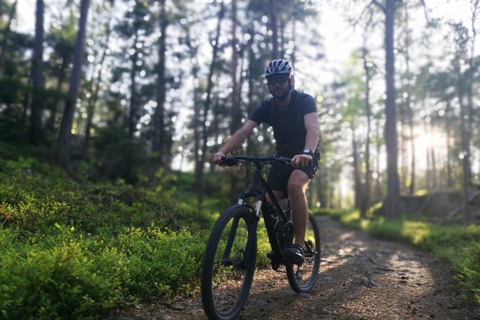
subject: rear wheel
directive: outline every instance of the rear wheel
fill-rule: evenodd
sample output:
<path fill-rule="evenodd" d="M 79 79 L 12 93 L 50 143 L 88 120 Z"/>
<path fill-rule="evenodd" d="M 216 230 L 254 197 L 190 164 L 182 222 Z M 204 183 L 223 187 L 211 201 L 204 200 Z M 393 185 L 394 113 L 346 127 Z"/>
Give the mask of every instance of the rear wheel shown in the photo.
<path fill-rule="evenodd" d="M 300 293 L 307 293 L 311 291 L 315 284 L 318 274 L 320 263 L 321 254 L 320 237 L 319 229 L 313 216 L 309 212 L 309 217 L 306 231 L 304 248 L 305 250 L 305 259 L 303 265 L 286 265 L 287 276 L 290 285 L 295 292 Z"/>
<path fill-rule="evenodd" d="M 233 319 L 239 314 L 247 298 L 251 285 L 255 269 L 256 257 L 256 232 L 253 220 L 254 216 L 250 208 L 242 205 L 235 205 L 226 209 L 215 223 L 206 247 L 201 276 L 201 294 L 203 307 L 208 318 L 218 320 Z"/>

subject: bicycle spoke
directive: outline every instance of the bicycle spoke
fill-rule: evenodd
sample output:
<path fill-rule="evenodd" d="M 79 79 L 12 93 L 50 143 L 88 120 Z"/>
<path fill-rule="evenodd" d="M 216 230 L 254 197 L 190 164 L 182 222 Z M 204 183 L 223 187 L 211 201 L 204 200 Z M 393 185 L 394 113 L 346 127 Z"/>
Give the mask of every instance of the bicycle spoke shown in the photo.
<path fill-rule="evenodd" d="M 230 319 L 239 313 L 248 295 L 255 267 L 256 249 L 256 243 L 250 245 L 248 241 L 251 222 L 251 212 L 246 207 L 238 205 L 226 210 L 218 220 L 213 230 L 206 249 L 206 253 L 202 273 L 202 300 L 206 314 L 211 319 Z"/>
<path fill-rule="evenodd" d="M 313 216 L 309 215 L 309 219 L 306 231 L 305 242 L 305 259 L 303 264 L 299 266 L 295 265 L 287 265 L 287 274 L 290 285 L 296 292 L 301 293 L 309 292 L 315 284 L 318 274 L 320 262 L 320 236 L 319 231 Z"/>

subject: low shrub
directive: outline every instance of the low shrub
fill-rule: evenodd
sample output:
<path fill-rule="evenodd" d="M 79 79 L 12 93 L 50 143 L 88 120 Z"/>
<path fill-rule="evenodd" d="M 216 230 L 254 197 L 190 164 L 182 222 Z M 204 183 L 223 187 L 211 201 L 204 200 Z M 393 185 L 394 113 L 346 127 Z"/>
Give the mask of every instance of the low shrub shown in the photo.
<path fill-rule="evenodd" d="M 4 319 L 94 319 L 99 312 L 113 306 L 120 296 L 121 285 L 121 278 L 125 271 L 123 266 L 119 262 L 118 255 L 112 251 L 93 256 L 88 250 L 82 239 L 68 234 L 57 236 L 48 236 L 46 240 L 38 236 L 33 236 L 23 241 L 17 241 L 23 238 L 19 229 L 11 232 L 7 230 L 1 230 L 0 279 L 0 317 Z"/>
<path fill-rule="evenodd" d="M 457 279 L 461 282 L 463 286 L 475 296 L 477 302 L 480 304 L 480 242 L 475 242 L 465 250 L 465 254 L 457 264 L 457 268 L 459 272 Z"/>
<path fill-rule="evenodd" d="M 201 210 L 195 195 L 189 190 L 177 191 L 181 189 L 178 181 L 165 172 L 159 172 L 155 184 L 146 184 L 133 187 L 122 182 L 98 184 L 78 183 L 64 178 L 59 174 L 52 177 L 44 174 L 50 172 L 47 166 L 27 158 L 19 158 L 18 161 L 0 159 L 0 318 L 9 320 L 24 319 L 97 319 L 113 307 L 129 305 L 142 301 L 170 298 L 180 294 L 187 294 L 197 291 L 201 265 L 205 246 L 212 226 L 224 206 L 217 196 L 206 199 Z M 258 265 L 263 266 L 269 263 L 265 253 L 271 250 L 263 223 L 259 228 Z M 42 167 L 43 174 L 37 174 L 34 167 Z M 191 176 L 182 175 L 187 181 Z"/>
<path fill-rule="evenodd" d="M 116 185 L 106 184 L 102 185 L 80 184 L 69 180 L 34 174 L 31 168 L 34 161 L 22 159 L 18 161 L 0 161 L 0 319 L 96 319 L 112 307 L 162 297 L 171 297 L 182 292 L 196 290 L 204 247 L 209 229 L 198 228 L 198 220 L 192 219 L 196 212 L 185 213 L 175 202 L 173 193 L 157 192 L 158 188 L 134 188 L 124 184 Z M 204 224 L 212 223 L 202 212 Z"/>
<path fill-rule="evenodd" d="M 21 230 L 0 230 L 0 284 L 0 319 L 93 319 L 117 303 L 125 303 L 162 297 L 169 297 L 183 290 L 192 290 L 200 271 L 200 262 L 204 248 L 204 239 L 185 230 L 177 232 L 166 232 L 152 225 L 149 229 L 133 228 L 125 228 L 115 237 L 84 235 L 74 229 L 58 225 L 48 232 L 49 236 L 31 235 L 25 237 Z"/>

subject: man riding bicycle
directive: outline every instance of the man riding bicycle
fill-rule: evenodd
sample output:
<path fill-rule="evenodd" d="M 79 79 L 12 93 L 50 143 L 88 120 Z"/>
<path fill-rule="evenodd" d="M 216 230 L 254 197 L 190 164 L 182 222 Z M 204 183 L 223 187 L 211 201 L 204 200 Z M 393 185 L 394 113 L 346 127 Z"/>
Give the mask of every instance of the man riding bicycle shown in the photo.
<path fill-rule="evenodd" d="M 277 156 L 292 158 L 290 169 L 280 165 L 272 165 L 267 181 L 278 201 L 286 194 L 290 197 L 292 209 L 292 219 L 295 238 L 295 243 L 291 248 L 287 248 L 284 253 L 290 263 L 297 264 L 302 264 L 304 260 L 304 244 L 305 232 L 308 219 L 308 207 L 305 192 L 317 169 L 320 156 L 319 145 L 319 132 L 317 108 L 312 96 L 293 90 L 293 69 L 286 60 L 272 60 L 265 69 L 265 76 L 272 97 L 264 101 L 255 109 L 241 129 L 234 134 L 217 153 L 211 154 L 211 162 L 221 165 L 221 158 L 240 147 L 243 142 L 252 132 L 254 128 L 264 122 L 270 125 L 273 129 L 277 147 Z"/>

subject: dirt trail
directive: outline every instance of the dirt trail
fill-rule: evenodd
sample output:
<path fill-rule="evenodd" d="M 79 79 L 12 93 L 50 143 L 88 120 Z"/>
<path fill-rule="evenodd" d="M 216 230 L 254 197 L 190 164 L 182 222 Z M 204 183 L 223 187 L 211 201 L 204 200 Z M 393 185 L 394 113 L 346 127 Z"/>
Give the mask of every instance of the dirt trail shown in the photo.
<path fill-rule="evenodd" d="M 433 319 L 480 319 L 479 315 L 473 307 L 468 308 L 458 303 L 459 295 L 450 271 L 429 255 L 402 244 L 376 239 L 363 232 L 349 230 L 327 217 L 318 217 L 322 238 L 322 261 L 319 278 L 313 291 L 307 295 L 298 295 L 289 287 L 285 272 L 263 271 L 256 273 L 248 301 L 238 319 L 242 320 L 279 319 Z M 199 296 L 177 301 L 173 304 L 157 306 L 141 306 L 135 311 L 127 315 L 118 315 L 108 319 L 125 320 L 155 319 L 164 320 L 206 319 Z"/>

